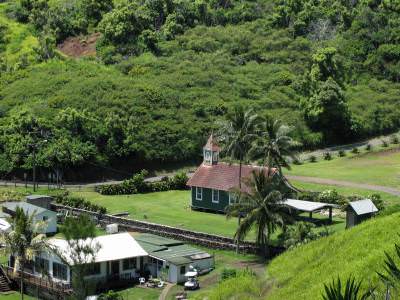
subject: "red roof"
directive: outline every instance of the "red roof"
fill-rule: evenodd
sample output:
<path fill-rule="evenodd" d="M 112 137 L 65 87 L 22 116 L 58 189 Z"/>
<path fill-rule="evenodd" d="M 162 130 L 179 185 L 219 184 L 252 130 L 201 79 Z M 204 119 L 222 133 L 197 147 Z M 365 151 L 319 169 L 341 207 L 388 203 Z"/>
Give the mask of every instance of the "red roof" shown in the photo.
<path fill-rule="evenodd" d="M 188 186 L 208 188 L 213 189 L 227 191 L 239 187 L 239 165 L 235 164 L 219 163 L 214 165 L 210 165 L 202 164 L 188 181 L 187 184 Z M 243 183 L 243 179 L 250 177 L 253 170 L 257 170 L 266 169 L 263 167 L 248 165 L 242 165 L 242 190 L 248 190 Z"/>
<path fill-rule="evenodd" d="M 219 146 L 216 142 L 213 137 L 213 134 L 211 134 L 207 141 L 206 145 L 202 148 L 207 149 L 214 151 L 220 151 L 220 147 Z"/>

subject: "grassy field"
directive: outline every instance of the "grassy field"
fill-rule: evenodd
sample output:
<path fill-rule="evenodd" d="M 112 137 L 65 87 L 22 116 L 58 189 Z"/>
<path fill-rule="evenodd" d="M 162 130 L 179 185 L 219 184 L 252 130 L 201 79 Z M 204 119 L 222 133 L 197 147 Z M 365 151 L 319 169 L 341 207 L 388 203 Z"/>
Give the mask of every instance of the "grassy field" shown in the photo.
<path fill-rule="evenodd" d="M 131 218 L 183 228 L 198 231 L 208 232 L 228 236 L 232 236 L 237 224 L 237 220 L 233 219 L 229 220 L 223 215 L 192 211 L 189 206 L 189 201 L 190 193 L 187 191 L 172 191 L 156 193 L 116 196 L 104 196 L 92 191 L 73 192 L 74 195 L 83 197 L 95 203 L 107 207 L 110 213 L 125 212 L 129 212 Z"/>
<path fill-rule="evenodd" d="M 337 157 L 329 161 L 320 159 L 318 162 L 314 163 L 307 162 L 302 165 L 293 165 L 291 171 L 286 171 L 287 174 L 333 179 L 386 186 L 393 187 L 400 187 L 400 150 L 398 147 L 382 151 L 375 151 L 339 158 Z"/>
<path fill-rule="evenodd" d="M 379 284 L 377 271 L 383 271 L 384 251 L 394 252 L 394 242 L 399 242 L 398 231 L 400 224 L 400 213 L 391 216 L 376 218 L 353 228 L 313 242 L 285 253 L 273 260 L 267 267 L 268 278 L 275 282 L 275 287 L 267 299 L 282 299 L 289 300 L 316 299 L 320 298 L 324 283 L 329 283 L 338 276 L 345 279 L 351 275 L 363 280 L 363 289 L 367 288 L 369 284 Z"/>

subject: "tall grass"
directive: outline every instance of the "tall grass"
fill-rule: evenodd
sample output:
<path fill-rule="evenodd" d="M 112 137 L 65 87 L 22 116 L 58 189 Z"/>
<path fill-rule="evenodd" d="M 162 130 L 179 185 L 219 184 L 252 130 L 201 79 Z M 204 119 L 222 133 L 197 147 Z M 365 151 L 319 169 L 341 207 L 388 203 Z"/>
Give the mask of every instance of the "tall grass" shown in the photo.
<path fill-rule="evenodd" d="M 370 285 L 380 284 L 376 271 L 383 271 L 384 250 L 391 254 L 394 248 L 394 243 L 399 241 L 400 213 L 388 216 L 375 218 L 353 228 L 310 243 L 306 245 L 287 252 L 273 260 L 267 268 L 268 275 L 276 281 L 276 285 L 268 299 L 283 299 L 287 300 L 316 299 L 320 298 L 324 283 L 329 283 L 336 277 L 346 278 L 353 276 L 363 281 L 362 288 L 366 289 Z"/>

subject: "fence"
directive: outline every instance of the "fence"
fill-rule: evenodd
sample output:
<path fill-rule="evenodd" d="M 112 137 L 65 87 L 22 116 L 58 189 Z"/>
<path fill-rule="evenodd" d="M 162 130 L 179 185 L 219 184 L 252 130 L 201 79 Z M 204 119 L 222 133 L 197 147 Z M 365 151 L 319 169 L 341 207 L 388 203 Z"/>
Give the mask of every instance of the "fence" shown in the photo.
<path fill-rule="evenodd" d="M 161 236 L 167 237 L 215 249 L 235 250 L 237 246 L 233 238 L 200 232 L 193 231 L 170 226 L 119 217 L 106 214 L 102 214 L 81 209 L 65 206 L 58 204 L 52 204 L 53 209 L 59 211 L 65 210 L 70 212 L 75 215 L 78 215 L 83 213 L 92 216 L 99 224 L 106 225 L 116 223 L 122 229 L 155 234 Z M 257 253 L 259 250 L 255 243 L 244 241 L 239 244 L 239 251 L 247 253 Z M 280 247 L 271 247 L 270 252 L 272 256 L 276 255 L 283 252 L 284 248 Z"/>

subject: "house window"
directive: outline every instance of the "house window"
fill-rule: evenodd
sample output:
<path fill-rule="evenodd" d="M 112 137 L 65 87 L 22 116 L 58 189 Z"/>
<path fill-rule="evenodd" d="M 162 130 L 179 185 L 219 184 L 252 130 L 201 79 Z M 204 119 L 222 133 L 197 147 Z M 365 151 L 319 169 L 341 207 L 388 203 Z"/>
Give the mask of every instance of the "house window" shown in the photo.
<path fill-rule="evenodd" d="M 101 273 L 101 268 L 100 263 L 93 263 L 89 265 L 86 272 L 86 275 L 90 276 L 93 275 L 97 275 Z"/>
<path fill-rule="evenodd" d="M 36 256 L 34 265 L 35 271 L 35 272 L 43 274 L 48 274 L 49 270 L 49 261 L 46 259 L 41 258 Z"/>
<path fill-rule="evenodd" d="M 200 200 L 201 201 L 202 199 L 203 189 L 200 187 L 196 187 L 196 200 Z"/>
<path fill-rule="evenodd" d="M 219 190 L 214 190 L 213 188 L 212 193 L 212 202 L 215 203 L 219 203 Z"/>
<path fill-rule="evenodd" d="M 64 265 L 59 263 L 53 262 L 53 277 L 57 279 L 63 280 L 67 280 L 67 266 Z"/>
<path fill-rule="evenodd" d="M 48 216 L 43 216 L 42 220 L 45 221 L 49 220 L 48 219 Z"/>
<path fill-rule="evenodd" d="M 180 274 L 183 275 L 186 273 L 186 266 L 181 266 L 180 269 Z"/>
<path fill-rule="evenodd" d="M 136 263 L 136 258 L 135 257 L 133 258 L 124 259 L 123 262 L 123 268 L 124 272 L 125 270 L 129 270 L 136 269 L 137 268 Z"/>
<path fill-rule="evenodd" d="M 209 151 L 204 151 L 204 156 L 206 164 L 207 163 L 211 163 L 211 152 Z"/>
<path fill-rule="evenodd" d="M 231 193 L 229 193 L 229 203 L 230 205 L 236 203 L 237 197 L 235 194 Z"/>

